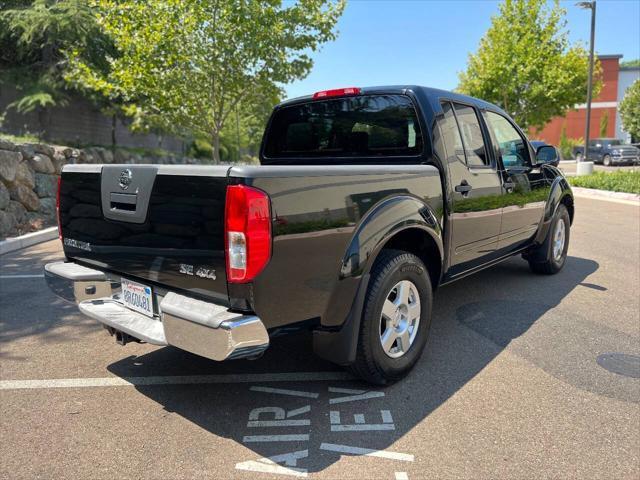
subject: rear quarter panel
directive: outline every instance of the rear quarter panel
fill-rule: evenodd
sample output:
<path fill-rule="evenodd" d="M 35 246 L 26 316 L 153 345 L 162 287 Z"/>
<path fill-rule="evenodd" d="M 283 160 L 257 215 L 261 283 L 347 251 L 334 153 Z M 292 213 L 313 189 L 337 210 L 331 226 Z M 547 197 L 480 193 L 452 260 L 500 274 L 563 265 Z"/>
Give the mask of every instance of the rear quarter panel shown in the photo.
<path fill-rule="evenodd" d="M 272 259 L 253 284 L 251 293 L 254 310 L 269 329 L 309 319 L 321 319 L 323 324 L 341 324 L 347 315 L 357 291 L 359 280 L 377 242 L 383 239 L 384 233 L 406 221 L 401 214 L 382 214 L 375 227 L 367 230 L 367 235 L 353 239 L 357 227 L 365 220 L 372 209 L 393 197 L 409 197 L 418 205 L 426 205 L 440 219 L 442 215 L 442 193 L 439 174 L 435 167 L 423 165 L 391 166 L 344 166 L 300 167 L 282 166 L 233 168 L 230 175 L 268 193 L 272 203 L 273 233 Z M 230 297 L 247 297 L 246 286 L 230 286 Z M 347 255 L 347 251 L 354 248 L 354 242 L 369 243 L 365 245 L 356 244 L 357 255 Z"/>

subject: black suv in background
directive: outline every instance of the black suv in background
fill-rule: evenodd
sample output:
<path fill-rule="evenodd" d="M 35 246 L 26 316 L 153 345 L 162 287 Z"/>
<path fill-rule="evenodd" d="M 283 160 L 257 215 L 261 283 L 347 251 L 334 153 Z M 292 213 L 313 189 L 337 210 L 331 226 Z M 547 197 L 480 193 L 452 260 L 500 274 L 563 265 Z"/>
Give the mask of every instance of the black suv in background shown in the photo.
<path fill-rule="evenodd" d="M 624 144 L 621 139 L 611 138 L 596 138 L 589 141 L 588 154 L 587 156 L 589 160 L 607 166 L 627 164 L 628 165 L 636 165 L 640 163 L 640 150 L 634 146 L 629 144 Z M 577 161 L 583 160 L 584 146 L 577 146 L 572 150 Z"/>

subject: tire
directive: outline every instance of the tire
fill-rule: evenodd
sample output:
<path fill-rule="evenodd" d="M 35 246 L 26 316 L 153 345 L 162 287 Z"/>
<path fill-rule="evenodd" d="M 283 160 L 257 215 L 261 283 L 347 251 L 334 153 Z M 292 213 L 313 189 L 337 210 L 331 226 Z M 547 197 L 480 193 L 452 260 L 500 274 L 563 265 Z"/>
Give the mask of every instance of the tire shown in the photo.
<path fill-rule="evenodd" d="M 422 261 L 415 255 L 403 251 L 390 249 L 381 251 L 373 266 L 363 309 L 355 361 L 350 367 L 353 373 L 367 382 L 379 385 L 391 384 L 405 376 L 417 362 L 426 344 L 430 327 L 432 311 L 432 290 L 428 272 Z M 387 313 L 393 312 L 390 316 L 383 313 L 383 306 Z M 388 347 L 383 347 L 383 337 Z M 399 292 L 407 292 L 402 296 Z"/>
<path fill-rule="evenodd" d="M 609 167 L 607 166 L 611 166 L 611 159 L 610 155 L 606 154 L 608 155 L 604 155 L 603 160 L 603 165 Z"/>
<path fill-rule="evenodd" d="M 544 242 L 529 253 L 528 258 L 529 265 L 531 270 L 536 273 L 549 275 L 558 273 L 563 267 L 566 262 L 567 253 L 570 236 L 570 218 L 566 207 L 561 203 L 557 209 Z M 559 247 L 559 237 L 562 237 L 562 245 Z M 558 232 L 562 229 L 562 233 Z"/>
<path fill-rule="evenodd" d="M 578 152 L 580 153 L 576 153 L 576 157 L 575 155 L 576 162 L 581 162 L 583 157 L 582 153 Z"/>

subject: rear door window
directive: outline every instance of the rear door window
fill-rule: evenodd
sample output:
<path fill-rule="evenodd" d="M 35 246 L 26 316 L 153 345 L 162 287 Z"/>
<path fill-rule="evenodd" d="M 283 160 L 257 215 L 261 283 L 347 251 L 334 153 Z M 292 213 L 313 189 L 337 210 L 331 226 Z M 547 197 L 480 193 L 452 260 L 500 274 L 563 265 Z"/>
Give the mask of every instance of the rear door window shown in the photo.
<path fill-rule="evenodd" d="M 275 112 L 266 136 L 264 154 L 265 158 L 379 157 L 415 156 L 422 153 L 423 139 L 414 106 L 410 98 L 404 95 L 363 95 L 318 101 L 284 107 Z"/>
<path fill-rule="evenodd" d="M 457 123 L 453 111 L 451 104 L 448 102 L 441 103 L 444 115 L 442 119 L 439 123 L 441 134 L 443 138 L 443 142 L 447 153 L 450 157 L 455 155 L 455 158 L 463 164 L 466 164 L 466 160 L 464 148 Z"/>
<path fill-rule="evenodd" d="M 454 103 L 455 113 L 462 136 L 466 155 L 467 165 L 470 167 L 480 167 L 489 166 L 491 163 L 485 147 L 482 131 L 475 109 L 470 106 Z"/>

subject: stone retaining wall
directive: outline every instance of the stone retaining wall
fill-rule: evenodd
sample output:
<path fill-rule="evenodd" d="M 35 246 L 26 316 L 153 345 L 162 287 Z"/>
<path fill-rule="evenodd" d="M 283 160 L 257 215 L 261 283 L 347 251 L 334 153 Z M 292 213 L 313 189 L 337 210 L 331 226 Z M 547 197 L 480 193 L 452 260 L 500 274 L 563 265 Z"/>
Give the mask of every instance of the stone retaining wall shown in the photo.
<path fill-rule="evenodd" d="M 108 149 L 96 147 L 87 148 L 81 150 L 63 146 L 56 146 L 41 144 L 17 144 L 0 138 L 0 239 L 23 234 L 54 225 L 56 221 L 56 202 L 57 182 L 62 168 L 66 163 L 123 164 L 150 163 L 157 164 L 197 164 L 198 160 L 174 156 L 152 157 L 144 156 L 125 150 L 116 150 L 115 153 Z"/>

